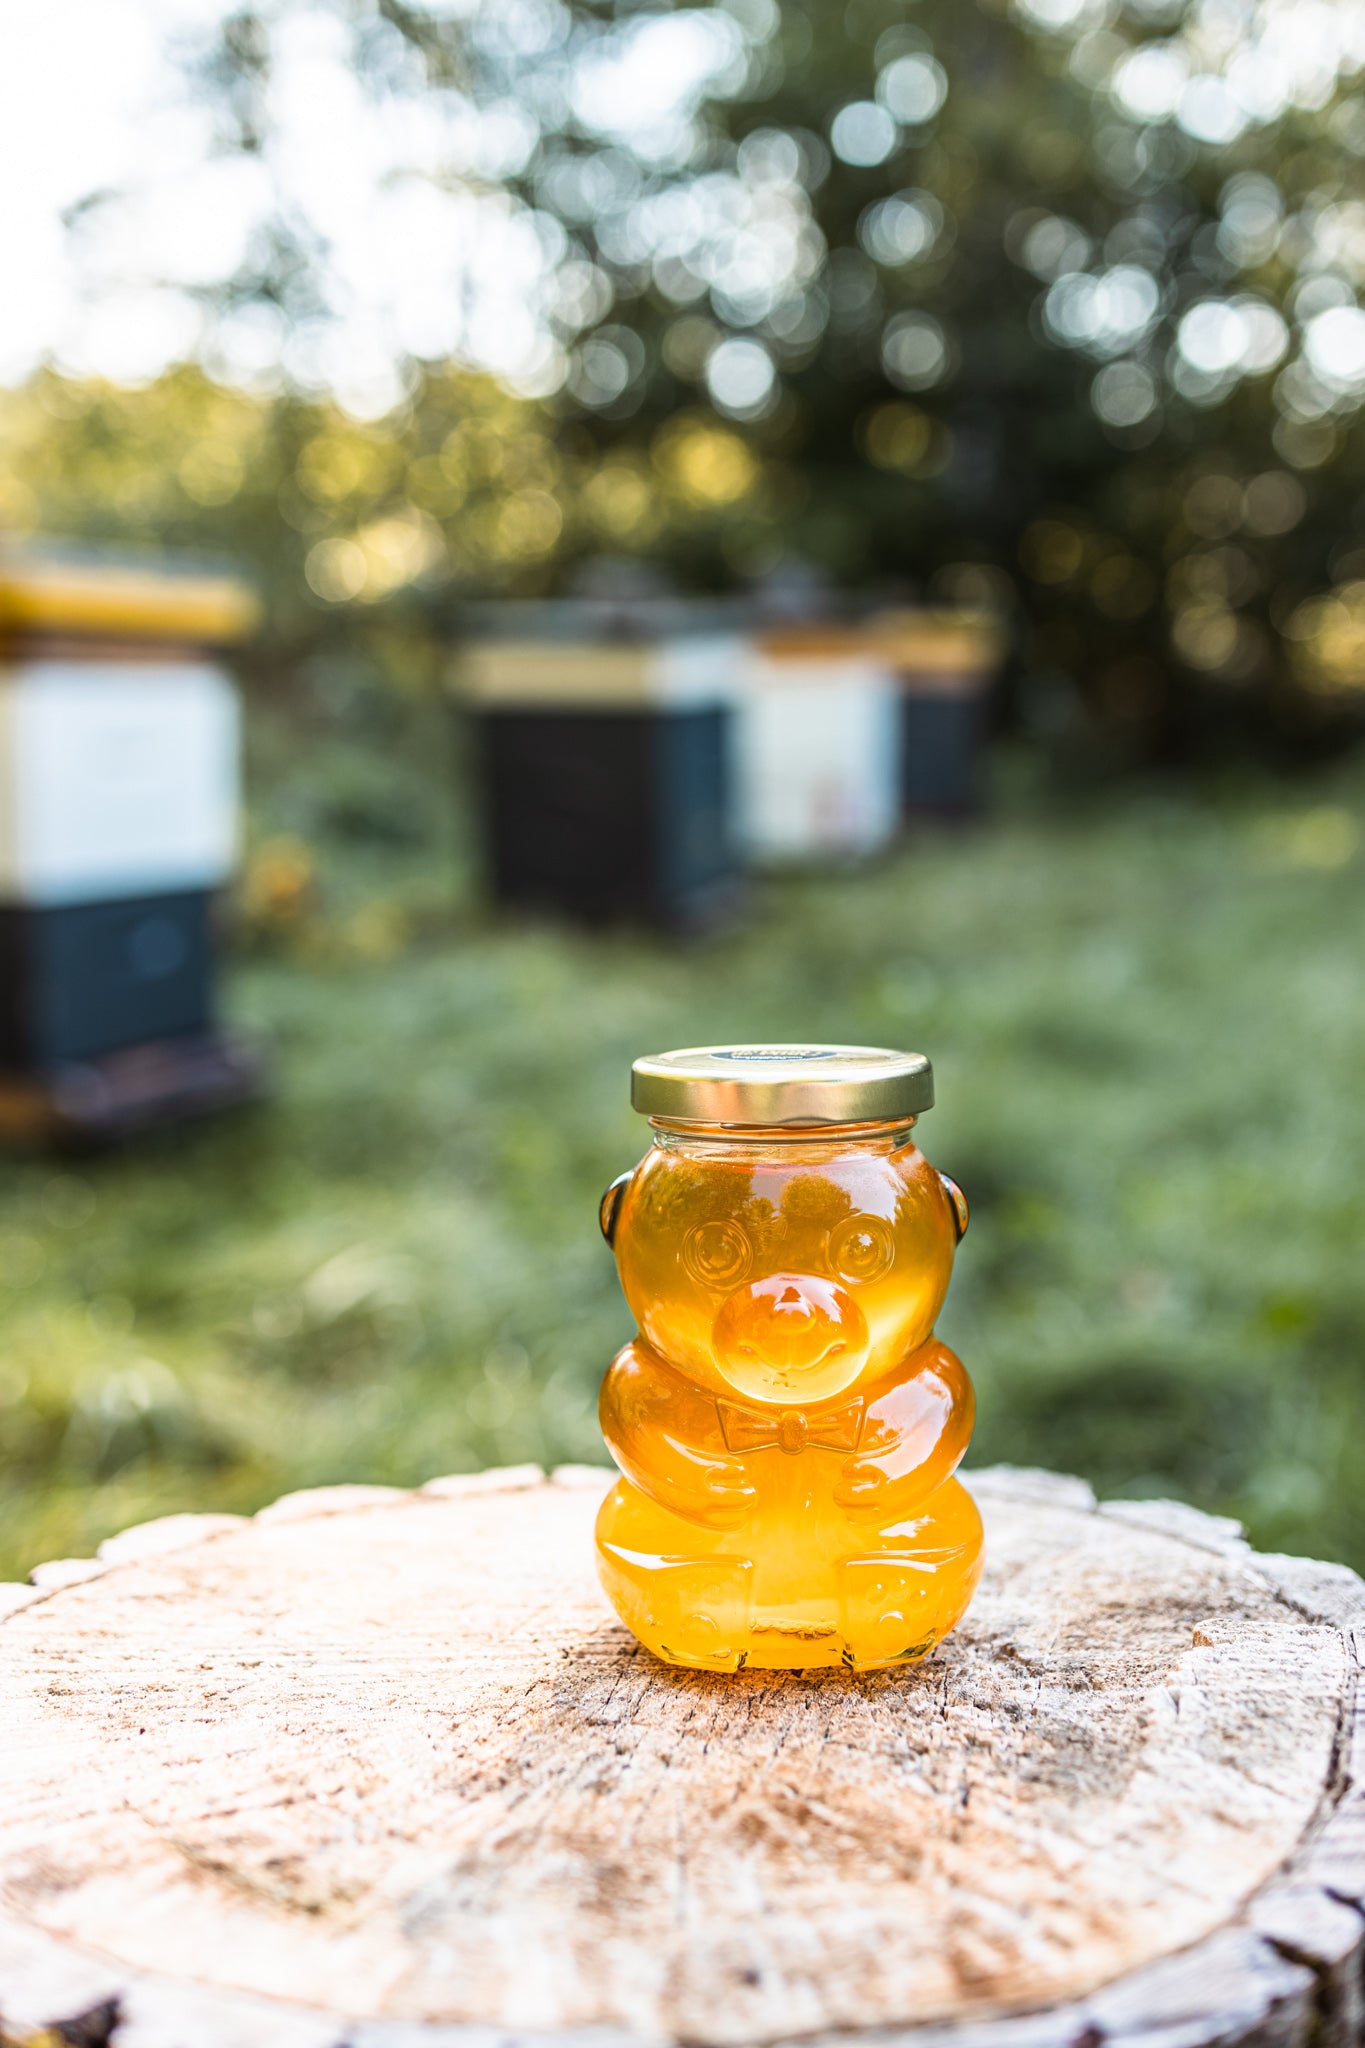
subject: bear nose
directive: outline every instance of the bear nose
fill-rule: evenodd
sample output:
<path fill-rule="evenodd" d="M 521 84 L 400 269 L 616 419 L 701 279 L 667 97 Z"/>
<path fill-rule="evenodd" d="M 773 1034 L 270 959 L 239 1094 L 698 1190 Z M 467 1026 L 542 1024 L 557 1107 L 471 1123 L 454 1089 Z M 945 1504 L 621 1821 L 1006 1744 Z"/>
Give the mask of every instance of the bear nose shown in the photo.
<path fill-rule="evenodd" d="M 843 1353 L 864 1347 L 869 1339 L 865 1318 L 853 1297 L 835 1282 L 808 1275 L 778 1274 L 757 1280 L 733 1292 L 720 1309 L 714 1328 L 714 1342 L 721 1358 L 736 1364 L 762 1364 L 781 1372 L 808 1373 Z"/>

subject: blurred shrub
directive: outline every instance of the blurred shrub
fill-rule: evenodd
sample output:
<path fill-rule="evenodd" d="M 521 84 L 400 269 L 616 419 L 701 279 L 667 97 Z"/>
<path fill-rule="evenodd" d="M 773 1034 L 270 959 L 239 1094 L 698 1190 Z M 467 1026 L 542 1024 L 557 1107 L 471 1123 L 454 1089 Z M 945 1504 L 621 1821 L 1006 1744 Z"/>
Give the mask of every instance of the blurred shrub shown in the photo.
<path fill-rule="evenodd" d="M 316 864 L 307 844 L 294 836 L 276 835 L 250 849 L 235 894 L 237 934 L 250 951 L 297 939 L 306 929 L 317 907 Z"/>

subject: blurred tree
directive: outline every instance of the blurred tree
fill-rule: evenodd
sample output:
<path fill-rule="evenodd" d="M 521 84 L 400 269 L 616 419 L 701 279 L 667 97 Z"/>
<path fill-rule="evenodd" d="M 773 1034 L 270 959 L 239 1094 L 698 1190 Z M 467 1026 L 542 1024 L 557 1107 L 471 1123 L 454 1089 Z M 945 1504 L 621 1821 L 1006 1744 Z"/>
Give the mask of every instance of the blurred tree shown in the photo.
<path fill-rule="evenodd" d="M 544 136 L 523 187 L 529 201 L 575 215 L 585 254 L 613 283 L 610 316 L 575 346 L 565 389 L 606 450 L 648 446 L 656 467 L 689 418 L 726 417 L 779 487 L 756 497 L 713 540 L 724 560 L 694 564 L 694 573 L 762 569 L 792 551 L 854 585 L 908 579 L 949 600 L 1015 597 L 1033 628 L 1034 715 L 1049 716 L 1069 682 L 1131 752 L 1186 748 L 1208 727 L 1304 738 L 1334 725 L 1365 684 L 1362 398 L 1365 394 L 1365 206 L 1359 198 L 1365 119 L 1342 85 L 1365 60 L 1361 9 L 1232 5 L 1229 0 L 851 1 L 843 8 L 733 0 L 749 44 L 743 81 L 710 101 L 706 138 L 680 168 L 665 153 L 590 210 L 581 200 L 603 158 L 570 131 Z M 621 8 L 603 37 L 640 35 L 639 15 Z"/>
<path fill-rule="evenodd" d="M 437 188 L 497 196 L 503 240 L 480 245 L 483 267 L 536 261 L 495 317 L 519 332 L 512 394 L 416 345 L 406 402 L 368 424 L 318 399 L 257 405 L 251 431 L 269 442 L 235 498 L 206 443 L 174 466 L 201 527 L 266 556 L 299 631 L 303 605 L 373 604 L 402 590 L 547 589 L 592 553 L 650 555 L 689 587 L 710 587 L 804 563 L 845 586 L 1005 604 L 1024 621 L 1029 685 L 1019 709 L 1036 726 L 1074 725 L 1083 704 L 1125 758 L 1189 750 L 1206 732 L 1302 741 L 1344 729 L 1365 699 L 1364 314 L 1356 299 L 1365 274 L 1365 113 L 1347 88 L 1365 60 L 1365 13 L 1356 0 L 748 0 L 658 8 L 626 0 L 329 0 L 368 94 L 409 125 L 433 110 L 425 175 Z M 285 208 L 264 230 L 238 275 L 207 292 L 223 324 L 269 308 L 296 364 L 322 358 L 338 299 L 325 242 Z M 270 159 L 276 48 L 316 0 L 278 0 L 231 14 L 192 63 L 226 149 Z M 106 445 L 111 394 L 90 411 L 92 464 Z M 193 403 L 208 411 L 238 403 L 203 383 Z M 278 511 L 294 539 L 261 541 Z"/>

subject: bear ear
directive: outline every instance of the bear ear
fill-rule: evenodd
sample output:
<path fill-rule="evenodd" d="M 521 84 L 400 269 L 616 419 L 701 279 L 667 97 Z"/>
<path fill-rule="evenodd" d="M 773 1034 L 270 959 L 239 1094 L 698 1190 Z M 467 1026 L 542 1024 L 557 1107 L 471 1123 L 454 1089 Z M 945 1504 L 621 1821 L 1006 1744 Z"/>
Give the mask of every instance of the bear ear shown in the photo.
<path fill-rule="evenodd" d="M 603 1194 L 599 1207 L 599 1223 L 602 1235 L 610 1247 L 614 1245 L 616 1228 L 621 1201 L 634 1173 L 633 1167 L 615 1178 Z"/>
<path fill-rule="evenodd" d="M 965 1235 L 969 1222 L 969 1209 L 966 1197 L 956 1182 L 948 1175 L 940 1172 L 938 1176 L 948 1197 L 953 1217 L 956 1241 L 960 1243 Z"/>

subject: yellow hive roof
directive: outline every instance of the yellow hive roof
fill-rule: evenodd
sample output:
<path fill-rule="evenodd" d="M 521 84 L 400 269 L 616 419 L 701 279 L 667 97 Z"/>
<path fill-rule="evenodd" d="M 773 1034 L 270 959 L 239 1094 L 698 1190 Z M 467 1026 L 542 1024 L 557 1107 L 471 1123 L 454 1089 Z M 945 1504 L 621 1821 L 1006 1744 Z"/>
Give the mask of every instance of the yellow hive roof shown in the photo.
<path fill-rule="evenodd" d="M 108 562 L 18 556 L 0 560 L 0 636 L 31 633 L 220 645 L 242 641 L 259 622 L 260 604 L 254 592 L 242 581 L 226 574 L 182 573 Z"/>

